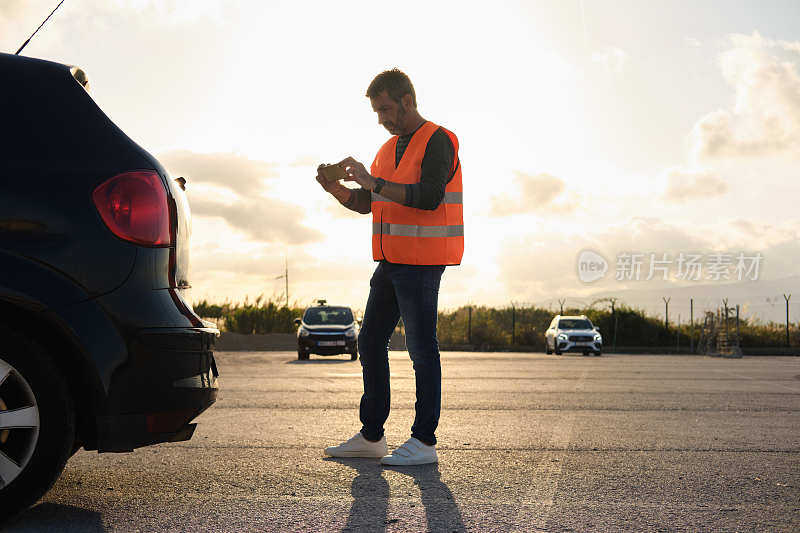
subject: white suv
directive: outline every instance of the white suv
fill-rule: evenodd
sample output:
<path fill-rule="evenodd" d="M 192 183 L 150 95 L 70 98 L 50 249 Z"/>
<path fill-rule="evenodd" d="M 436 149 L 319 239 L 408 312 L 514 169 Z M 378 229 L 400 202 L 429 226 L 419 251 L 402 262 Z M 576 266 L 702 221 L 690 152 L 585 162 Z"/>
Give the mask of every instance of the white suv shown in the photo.
<path fill-rule="evenodd" d="M 545 345 L 547 355 L 554 352 L 557 356 L 569 351 L 582 352 L 584 356 L 592 353 L 599 357 L 602 352 L 602 337 L 597 327 L 593 326 L 591 322 L 585 315 L 575 316 L 568 316 L 556 315 L 553 319 L 545 334 Z"/>

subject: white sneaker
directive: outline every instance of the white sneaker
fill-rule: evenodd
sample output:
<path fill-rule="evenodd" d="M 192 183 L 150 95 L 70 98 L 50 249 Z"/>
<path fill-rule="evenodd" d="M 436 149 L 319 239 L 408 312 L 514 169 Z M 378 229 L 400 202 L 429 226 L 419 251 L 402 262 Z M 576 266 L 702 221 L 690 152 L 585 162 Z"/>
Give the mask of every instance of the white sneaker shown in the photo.
<path fill-rule="evenodd" d="M 437 463 L 438 459 L 435 446 L 430 446 L 423 443 L 416 438 L 412 437 L 399 447 L 393 451 L 391 455 L 387 455 L 381 458 L 381 463 L 385 465 L 401 466 L 412 465 L 417 465 L 433 463 Z"/>
<path fill-rule="evenodd" d="M 327 447 L 324 454 L 334 457 L 353 457 L 376 458 L 383 457 L 388 453 L 388 449 L 385 437 L 382 437 L 380 441 L 372 442 L 364 438 L 361 432 L 359 432 L 351 438 L 340 445 Z"/>

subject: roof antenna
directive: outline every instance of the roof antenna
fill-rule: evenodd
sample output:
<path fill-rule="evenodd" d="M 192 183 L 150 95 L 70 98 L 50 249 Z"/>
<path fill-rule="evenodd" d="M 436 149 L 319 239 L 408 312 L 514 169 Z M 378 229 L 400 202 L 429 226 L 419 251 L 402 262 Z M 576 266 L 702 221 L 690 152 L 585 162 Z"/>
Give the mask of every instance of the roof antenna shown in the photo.
<path fill-rule="evenodd" d="M 61 0 L 59 3 L 48 16 L 31 35 L 22 45 L 17 51 L 14 55 L 19 55 L 20 53 L 31 40 L 34 36 L 42 27 L 62 4 L 63 4 L 64 0 Z"/>

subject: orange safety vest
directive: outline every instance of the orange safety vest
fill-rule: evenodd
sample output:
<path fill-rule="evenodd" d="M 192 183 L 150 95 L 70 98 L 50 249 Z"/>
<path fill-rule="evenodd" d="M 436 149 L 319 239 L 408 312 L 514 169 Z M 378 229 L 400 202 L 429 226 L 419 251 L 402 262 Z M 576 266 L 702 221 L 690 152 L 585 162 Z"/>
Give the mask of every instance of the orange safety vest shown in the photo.
<path fill-rule="evenodd" d="M 372 248 L 374 261 L 386 260 L 392 263 L 418 265 L 458 265 L 461 261 L 464 249 L 464 235 L 462 193 L 462 174 L 458 154 L 458 140 L 454 133 L 442 128 L 454 145 L 453 177 L 446 186 L 444 196 L 439 206 L 434 210 L 426 210 L 401 205 L 373 192 L 371 206 L 373 217 Z M 371 167 L 371 175 L 393 182 L 404 184 L 412 184 L 420 182 L 422 162 L 428 142 L 440 126 L 427 121 L 413 135 L 397 167 L 395 165 L 395 155 L 398 136 L 393 136 L 380 148 Z"/>

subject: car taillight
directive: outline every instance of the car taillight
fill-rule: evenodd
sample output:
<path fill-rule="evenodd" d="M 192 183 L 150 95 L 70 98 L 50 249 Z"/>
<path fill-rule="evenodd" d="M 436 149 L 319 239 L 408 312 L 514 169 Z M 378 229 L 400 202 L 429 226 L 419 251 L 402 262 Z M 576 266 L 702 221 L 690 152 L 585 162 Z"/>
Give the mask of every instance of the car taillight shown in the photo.
<path fill-rule="evenodd" d="M 117 237 L 140 245 L 156 247 L 169 247 L 172 243 L 170 223 L 171 218 L 166 190 L 157 171 L 144 171 L 128 172 L 114 176 L 97 187 L 93 193 L 93 201 L 101 217 L 106 225 Z"/>

